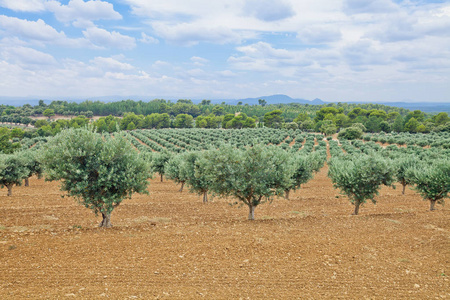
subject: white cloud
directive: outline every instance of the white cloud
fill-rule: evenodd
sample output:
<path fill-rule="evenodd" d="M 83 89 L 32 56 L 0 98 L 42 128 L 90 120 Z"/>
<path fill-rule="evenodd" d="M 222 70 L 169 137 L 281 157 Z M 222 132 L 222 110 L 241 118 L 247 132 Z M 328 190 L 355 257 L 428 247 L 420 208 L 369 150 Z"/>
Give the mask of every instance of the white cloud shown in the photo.
<path fill-rule="evenodd" d="M 18 65 L 26 69 L 35 69 L 36 67 L 41 68 L 44 66 L 54 66 L 57 62 L 54 57 L 48 54 L 31 48 L 19 46 L 11 47 L 2 45 L 2 49 L 0 53 L 1 57 L 4 61 Z"/>
<path fill-rule="evenodd" d="M 159 40 L 142 32 L 141 35 L 142 38 L 138 40 L 141 42 L 147 44 L 158 44 L 159 42 Z"/>
<path fill-rule="evenodd" d="M 30 21 L 17 18 L 0 15 L 0 28 L 4 29 L 4 35 L 15 40 L 22 39 L 27 43 L 43 45 L 48 44 L 54 44 L 69 47 L 93 47 L 86 39 L 79 38 L 73 39 L 67 37 L 63 31 L 59 32 L 51 26 L 45 23 L 43 20 L 39 19 L 36 21 Z"/>
<path fill-rule="evenodd" d="M 42 41 L 51 41 L 65 39 L 66 37 L 64 33 L 56 31 L 54 28 L 44 22 L 43 20 L 39 19 L 36 21 L 30 21 L 8 16 L 0 15 L 0 27 L 6 30 L 9 35 L 22 37 L 33 40 Z"/>
<path fill-rule="evenodd" d="M 54 13 L 56 18 L 61 22 L 65 22 L 78 21 L 77 25 L 81 25 L 80 21 L 87 20 L 87 21 L 100 20 L 118 20 L 123 18 L 119 13 L 115 11 L 112 4 L 108 2 L 98 0 L 94 1 L 93 0 L 85 2 L 82 0 L 70 0 L 67 5 L 63 5 L 58 1 L 50 0 L 45 3 L 45 7 L 50 11 Z"/>
<path fill-rule="evenodd" d="M 110 71 L 128 71 L 136 69 L 131 65 L 127 63 L 120 62 L 120 61 L 114 58 L 110 57 L 96 57 L 92 60 L 90 60 L 90 64 L 95 66 L 103 70 Z"/>
<path fill-rule="evenodd" d="M 100 47 L 110 47 L 122 49 L 133 49 L 136 45 L 135 39 L 132 37 L 120 34 L 120 33 L 115 31 L 111 32 L 97 27 L 90 27 L 83 31 L 83 35 L 93 44 Z"/>
<path fill-rule="evenodd" d="M 245 0 L 244 12 L 248 15 L 253 16 L 260 20 L 269 22 L 282 20 L 294 16 L 295 12 L 293 8 L 289 2 L 282 1 L 262 0 Z"/>
<path fill-rule="evenodd" d="M 7 8 L 14 11 L 27 12 L 37 12 L 42 11 L 45 9 L 43 0 L 0 0 L 0 6 L 3 7 Z"/>
<path fill-rule="evenodd" d="M 336 26 L 323 24 L 325 25 L 313 25 L 303 28 L 298 31 L 297 36 L 301 41 L 307 44 L 326 44 L 336 42 L 340 40 L 342 36 L 341 31 Z"/>
<path fill-rule="evenodd" d="M 371 14 L 386 13 L 392 12 L 398 10 L 398 6 L 390 0 L 343 0 L 343 10 L 350 14 L 356 14 L 367 13 Z"/>
<path fill-rule="evenodd" d="M 206 42 L 222 44 L 231 43 L 239 43 L 241 38 L 240 35 L 234 32 L 230 28 L 224 27 L 204 27 L 199 24 L 183 23 L 174 25 L 162 23 L 154 23 L 153 28 L 158 36 L 176 45 L 191 46 L 198 44 L 200 42 Z"/>
<path fill-rule="evenodd" d="M 209 62 L 209 60 L 201 57 L 195 56 L 191 57 L 190 59 L 193 63 L 195 65 L 199 66 L 203 66 Z"/>

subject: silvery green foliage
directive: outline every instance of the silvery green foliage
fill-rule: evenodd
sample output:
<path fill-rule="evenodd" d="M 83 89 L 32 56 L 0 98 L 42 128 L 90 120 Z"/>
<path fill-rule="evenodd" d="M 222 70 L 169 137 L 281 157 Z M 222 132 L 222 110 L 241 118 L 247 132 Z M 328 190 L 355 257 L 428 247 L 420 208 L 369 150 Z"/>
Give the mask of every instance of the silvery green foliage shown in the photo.
<path fill-rule="evenodd" d="M 41 178 L 43 171 L 42 165 L 40 159 L 40 151 L 33 148 L 31 149 L 25 150 L 18 153 L 22 160 L 22 162 L 28 170 L 26 178 L 28 178 L 34 175 L 37 175 L 39 179 L 40 178 Z"/>
<path fill-rule="evenodd" d="M 2 188 L 6 186 L 8 189 L 8 196 L 12 195 L 11 194 L 11 190 L 13 185 L 21 185 L 23 180 L 27 177 L 29 171 L 22 158 L 20 154 L 16 153 L 12 154 L 0 154 L 0 187 Z"/>
<path fill-rule="evenodd" d="M 341 192 L 349 197 L 351 203 L 355 205 L 355 209 L 354 214 L 358 214 L 360 204 L 364 204 L 369 198 L 376 205 L 375 197 L 382 185 L 391 185 L 395 180 L 395 171 L 390 160 L 374 155 L 363 155 L 358 155 L 334 157 L 329 161 L 329 170 L 328 175 L 331 179 L 335 188 L 339 188 Z"/>
<path fill-rule="evenodd" d="M 205 153 L 201 162 L 204 166 L 205 171 L 211 183 L 210 190 L 219 195 L 235 197 L 250 208 L 249 219 L 254 219 L 254 208 L 265 201 L 271 201 L 274 195 L 282 195 L 285 190 L 285 186 L 290 184 L 295 170 L 290 158 L 290 154 L 279 147 L 262 145 L 259 144 L 252 147 L 246 147 L 242 149 L 236 149 L 229 145 L 222 145 L 218 150 L 211 150 Z"/>
<path fill-rule="evenodd" d="M 167 178 L 172 180 L 177 183 L 183 183 L 187 181 L 188 179 L 187 168 L 185 168 L 184 164 L 187 160 L 186 156 L 187 156 L 189 152 L 185 152 L 185 153 L 172 156 L 167 162 L 165 166 L 165 173 Z"/>
<path fill-rule="evenodd" d="M 171 157 L 171 153 L 167 151 L 163 151 L 158 153 L 153 154 L 151 166 L 153 171 L 159 173 L 161 177 L 161 181 L 163 181 L 163 175 L 165 175 L 165 168 L 166 164 L 169 160 Z"/>
<path fill-rule="evenodd" d="M 61 190 L 66 191 L 68 195 L 76 198 L 86 207 L 92 209 L 96 214 L 101 212 L 103 216 L 108 215 L 126 198 L 130 198 L 133 193 L 147 193 L 148 179 L 151 173 L 149 164 L 132 146 L 121 134 L 117 134 L 113 137 L 99 134 L 87 129 L 69 129 L 61 132 L 47 143 L 42 151 L 42 162 L 45 168 L 46 180 L 61 180 Z"/>
<path fill-rule="evenodd" d="M 201 162 L 209 151 L 191 151 L 183 154 L 183 160 L 180 166 L 180 172 L 181 176 L 187 180 L 185 181 L 191 192 L 196 193 L 200 195 L 203 194 L 203 202 L 207 202 L 207 194 L 212 184 L 210 177 L 205 169 L 205 164 Z"/>
<path fill-rule="evenodd" d="M 414 184 L 414 189 L 420 193 L 424 200 L 430 200 L 430 210 L 434 210 L 434 203 L 437 202 L 443 205 L 445 198 L 449 198 L 450 188 L 450 159 L 441 159 L 430 163 L 430 162 L 418 164 L 415 168 L 411 168 L 407 171 L 407 175 Z"/>
<path fill-rule="evenodd" d="M 295 190 L 299 189 L 301 185 L 308 182 L 313 176 L 313 172 L 320 164 L 321 156 L 309 154 L 309 155 L 293 154 L 295 155 L 291 155 L 289 163 L 294 170 L 292 175 L 291 180 L 285 181 L 280 183 L 285 191 L 288 192 L 291 190 Z M 286 195 L 287 200 L 289 195 Z"/>
<path fill-rule="evenodd" d="M 418 157 L 411 155 L 407 155 L 409 156 L 404 156 L 400 157 L 394 161 L 394 163 L 396 171 L 396 177 L 397 181 L 401 183 L 403 187 L 403 195 L 405 190 L 406 185 L 412 184 L 412 178 L 410 178 L 407 174 L 409 169 L 416 167 L 417 163 L 418 163 L 419 159 Z"/>

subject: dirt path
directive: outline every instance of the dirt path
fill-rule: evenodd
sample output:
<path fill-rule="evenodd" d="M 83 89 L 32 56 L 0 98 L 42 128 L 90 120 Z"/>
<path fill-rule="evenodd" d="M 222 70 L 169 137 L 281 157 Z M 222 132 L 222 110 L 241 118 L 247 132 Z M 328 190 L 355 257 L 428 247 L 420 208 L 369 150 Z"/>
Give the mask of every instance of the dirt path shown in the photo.
<path fill-rule="evenodd" d="M 96 228 L 101 219 L 70 198 L 61 199 L 57 183 L 50 183 L 32 178 L 30 187 L 17 187 L 13 189 L 14 197 L 6 197 L 6 189 L 0 189 L 0 299 L 42 298 L 121 299 L 314 299 L 329 298 L 360 299 L 450 299 L 450 220 L 448 207 L 438 207 L 439 211 L 427 212 L 428 204 L 408 188 L 404 197 L 399 189 L 383 188 L 377 205 L 368 204 L 362 207 L 359 216 L 351 216 L 352 205 L 333 188 L 324 168 L 300 190 L 291 194 L 291 201 L 279 198 L 257 207 L 254 222 L 246 221 L 247 211 L 245 207 L 229 206 L 231 200 L 216 199 L 206 205 L 201 202 L 200 196 L 178 191 L 178 187 L 170 181 L 161 183 L 157 178 L 151 181 L 150 196 L 137 195 L 117 208 L 112 215 L 113 229 L 105 230 Z"/>

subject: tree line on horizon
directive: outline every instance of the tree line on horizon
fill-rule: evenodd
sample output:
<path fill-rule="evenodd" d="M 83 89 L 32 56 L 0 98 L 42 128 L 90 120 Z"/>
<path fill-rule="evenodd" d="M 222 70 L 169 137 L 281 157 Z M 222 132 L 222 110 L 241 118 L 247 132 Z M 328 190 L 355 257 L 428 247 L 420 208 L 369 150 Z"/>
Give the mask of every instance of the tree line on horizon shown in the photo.
<path fill-rule="evenodd" d="M 420 133 L 450 131 L 450 119 L 447 113 L 443 112 L 434 115 L 425 113 L 419 110 L 411 111 L 405 109 L 377 104 L 359 104 L 335 103 L 326 105 L 292 104 L 267 105 L 264 100 L 259 101 L 259 105 L 245 105 L 211 104 L 211 100 L 204 100 L 198 104 L 193 104 L 191 100 L 179 100 L 175 103 L 170 101 L 157 99 L 147 102 L 129 100 L 107 103 L 87 101 L 80 103 L 70 103 L 66 101 L 53 101 L 49 106 L 41 100 L 37 106 L 26 105 L 19 107 L 0 105 L 0 123 L 34 125 L 36 130 L 26 130 L 22 132 L 18 129 L 11 133 L 10 138 L 53 136 L 65 128 L 74 128 L 83 127 L 90 123 L 96 127 L 98 132 L 114 132 L 121 130 L 175 128 L 216 128 L 233 129 L 263 127 L 294 129 L 319 132 L 329 135 L 345 130 L 346 135 L 355 138 L 360 138 L 363 132 L 375 133 L 380 132 L 399 132 Z M 54 119 L 54 115 L 67 115 L 68 113 L 76 115 L 70 119 Z M 107 112 L 115 112 L 107 116 L 103 116 L 96 120 L 92 120 L 93 116 L 98 116 Z M 35 120 L 30 117 L 44 116 L 48 119 Z M 143 111 L 151 114 L 139 113 Z"/>

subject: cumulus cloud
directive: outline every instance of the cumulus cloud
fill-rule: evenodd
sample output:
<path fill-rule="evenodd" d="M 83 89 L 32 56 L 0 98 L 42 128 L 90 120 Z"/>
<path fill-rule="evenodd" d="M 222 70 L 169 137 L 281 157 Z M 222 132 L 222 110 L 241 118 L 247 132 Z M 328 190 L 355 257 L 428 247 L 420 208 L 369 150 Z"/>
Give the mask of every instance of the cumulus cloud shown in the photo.
<path fill-rule="evenodd" d="M 39 19 L 36 21 L 30 21 L 8 16 L 0 15 L 0 27 L 4 29 L 9 35 L 22 37 L 33 40 L 42 41 L 51 41 L 65 39 L 66 37 L 64 33 L 56 31 L 53 27 L 45 23 L 43 20 Z"/>
<path fill-rule="evenodd" d="M 134 38 L 129 36 L 123 35 L 118 32 L 114 31 L 110 32 L 104 29 L 96 27 L 90 27 L 83 31 L 83 35 L 93 44 L 100 47 L 110 47 L 122 49 L 131 49 L 135 47 L 136 43 Z"/>
<path fill-rule="evenodd" d="M 112 71 L 128 71 L 136 69 L 130 64 L 122 62 L 114 58 L 110 57 L 95 57 L 94 59 L 89 62 L 93 65 L 94 65 L 103 70 L 114 72 Z"/>
<path fill-rule="evenodd" d="M 191 57 L 190 59 L 193 63 L 193 64 L 198 66 L 202 66 L 209 62 L 210 61 L 206 59 L 201 57 L 195 56 Z"/>
<path fill-rule="evenodd" d="M 59 32 L 51 26 L 45 23 L 43 20 L 39 19 L 36 21 L 30 21 L 17 18 L 0 15 L 0 29 L 4 29 L 4 35 L 9 38 L 14 40 L 23 39 L 25 43 L 40 44 L 38 45 L 52 44 L 61 45 L 61 46 L 78 48 L 83 47 L 93 47 L 93 45 L 83 38 L 68 38 L 63 31 Z M 18 42 L 14 43 L 18 45 Z"/>
<path fill-rule="evenodd" d="M 2 59 L 6 62 L 16 64 L 24 68 L 29 69 L 33 69 L 37 67 L 48 66 L 56 65 L 57 62 L 55 58 L 49 54 L 27 47 L 19 46 L 14 47 L 10 47 L 3 45 L 2 49 L 0 53 Z"/>
<path fill-rule="evenodd" d="M 122 19 L 122 15 L 115 11 L 112 4 L 108 2 L 102 1 L 93 1 L 93 0 L 85 2 L 82 0 L 70 0 L 68 4 L 66 5 L 61 4 L 59 1 L 50 0 L 45 3 L 45 7 L 50 11 L 54 13 L 56 18 L 61 22 L 79 21 L 75 24 L 81 25 L 83 20 L 93 21 L 94 20 L 115 20 Z"/>
<path fill-rule="evenodd" d="M 301 41 L 307 44 L 325 44 L 339 41 L 342 36 L 341 31 L 336 26 L 330 25 L 313 25 L 303 28 L 298 31 L 297 36 Z"/>
<path fill-rule="evenodd" d="M 244 54 L 240 56 L 232 56 L 228 58 L 228 61 L 234 68 L 249 71 L 259 71 L 272 72 L 278 74 L 283 74 L 283 76 L 293 76 L 298 69 L 313 64 L 313 61 L 305 55 L 305 53 L 301 51 L 291 51 L 284 49 L 278 49 L 273 47 L 269 44 L 264 42 L 259 42 L 248 46 L 236 47 L 237 50 Z"/>
<path fill-rule="evenodd" d="M 245 14 L 256 17 L 258 19 L 269 22 L 282 20 L 291 17 L 295 15 L 293 8 L 290 3 L 283 1 L 261 0 L 246 0 L 245 4 L 244 9 Z"/>
<path fill-rule="evenodd" d="M 215 26 L 205 27 L 199 24 L 186 23 L 174 24 L 174 25 L 160 22 L 153 24 L 153 29 L 158 36 L 176 45 L 191 46 L 198 44 L 200 42 L 206 42 L 222 44 L 231 43 L 238 43 L 241 39 L 240 35 L 229 28 L 225 27 L 213 27 Z"/>
<path fill-rule="evenodd" d="M 142 38 L 138 40 L 141 42 L 147 44 L 158 44 L 159 42 L 159 40 L 142 32 L 141 35 Z"/>
<path fill-rule="evenodd" d="M 390 0 L 343 0 L 343 8 L 344 12 L 351 14 L 358 14 L 367 13 L 371 14 L 386 13 L 392 12 L 398 10 L 398 6 Z"/>
<path fill-rule="evenodd" d="M 25 12 L 37 12 L 42 11 L 45 9 L 44 2 L 43 0 L 0 0 L 0 6 L 3 7 L 7 8 L 14 11 Z"/>

